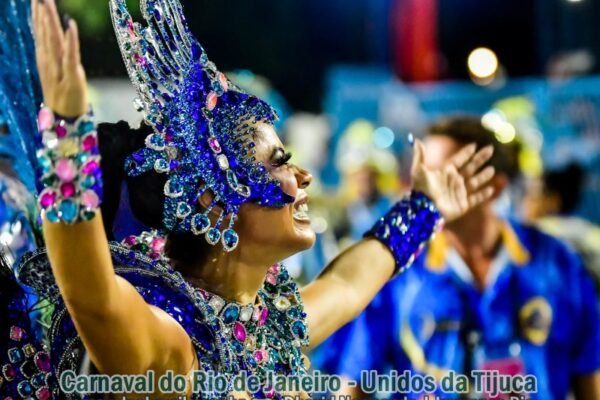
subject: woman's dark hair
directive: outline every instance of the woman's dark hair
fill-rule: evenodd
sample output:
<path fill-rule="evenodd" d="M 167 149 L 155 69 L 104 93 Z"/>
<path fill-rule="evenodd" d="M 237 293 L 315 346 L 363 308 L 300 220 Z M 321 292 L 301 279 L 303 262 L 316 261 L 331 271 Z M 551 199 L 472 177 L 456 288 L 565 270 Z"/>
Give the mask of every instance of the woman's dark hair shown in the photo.
<path fill-rule="evenodd" d="M 103 123 L 98 126 L 99 146 L 102 159 L 102 167 L 104 190 L 104 197 L 101 209 L 105 228 L 109 240 L 115 239 L 113 229 L 116 217 L 121 205 L 121 194 L 124 182 L 126 184 L 129 201 L 129 207 L 137 220 L 150 228 L 159 229 L 163 228 L 164 185 L 167 179 L 166 175 L 151 171 L 136 177 L 129 177 L 126 173 L 124 168 L 127 157 L 145 146 L 145 138 L 154 131 L 150 126 L 143 124 L 138 129 L 132 129 L 127 122 L 122 121 L 115 124 Z M 195 236 L 191 233 L 169 233 L 165 250 L 173 265 L 177 269 L 184 275 L 191 275 L 192 269 L 204 263 L 209 254 L 211 247 L 202 237 Z"/>
<path fill-rule="evenodd" d="M 547 194 L 557 194 L 560 198 L 560 214 L 570 214 L 577 206 L 580 200 L 585 179 L 585 171 L 579 164 L 571 163 L 564 168 L 559 170 L 552 170 L 546 171 L 543 175 L 544 192 Z"/>

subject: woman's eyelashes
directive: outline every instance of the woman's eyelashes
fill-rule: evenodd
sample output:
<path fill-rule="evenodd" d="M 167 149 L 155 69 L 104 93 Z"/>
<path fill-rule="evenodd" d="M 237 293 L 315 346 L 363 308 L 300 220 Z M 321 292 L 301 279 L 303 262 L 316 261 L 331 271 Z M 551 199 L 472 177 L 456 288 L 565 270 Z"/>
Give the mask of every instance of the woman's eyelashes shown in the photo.
<path fill-rule="evenodd" d="M 282 148 L 277 148 L 274 152 L 272 159 L 272 166 L 277 168 L 282 166 L 287 165 L 292 157 L 292 154 L 289 152 L 286 153 Z"/>

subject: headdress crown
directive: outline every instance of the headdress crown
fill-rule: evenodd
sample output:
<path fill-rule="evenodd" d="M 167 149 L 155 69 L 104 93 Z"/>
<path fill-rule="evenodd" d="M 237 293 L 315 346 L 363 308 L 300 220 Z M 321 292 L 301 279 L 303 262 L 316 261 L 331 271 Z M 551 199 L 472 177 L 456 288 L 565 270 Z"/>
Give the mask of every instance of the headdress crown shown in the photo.
<path fill-rule="evenodd" d="M 238 245 L 239 237 L 232 228 L 240 207 L 244 202 L 254 202 L 265 206 L 280 207 L 294 200 L 282 191 L 278 182 L 272 178 L 263 166 L 256 162 L 253 137 L 256 122 L 273 122 L 277 117 L 275 111 L 265 102 L 242 91 L 231 83 L 208 58 L 203 48 L 191 33 L 178 0 L 141 0 L 141 9 L 145 25 L 134 22 L 127 8 L 125 0 L 111 0 L 111 13 L 120 48 L 130 77 L 139 93 L 134 105 L 144 114 L 145 121 L 154 127 L 155 132 L 146 138 L 146 146 L 129 157 L 126 168 L 130 175 L 135 176 L 152 170 L 168 174 L 165 190 L 164 226 L 171 231 L 191 231 L 196 234 L 205 234 L 208 242 L 215 245 L 220 240 L 226 250 L 231 251 Z M 207 189 L 215 196 L 209 210 L 198 210 L 198 198 Z M 209 214 L 218 203 L 223 210 L 214 226 L 210 221 Z M 229 217 L 229 226 L 222 233 L 221 224 Z"/>

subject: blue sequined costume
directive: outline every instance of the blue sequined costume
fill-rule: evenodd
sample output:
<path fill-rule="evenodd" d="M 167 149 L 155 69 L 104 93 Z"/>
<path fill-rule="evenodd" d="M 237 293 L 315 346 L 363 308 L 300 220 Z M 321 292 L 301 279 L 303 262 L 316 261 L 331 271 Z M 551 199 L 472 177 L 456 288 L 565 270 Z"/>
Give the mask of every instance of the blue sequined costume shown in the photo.
<path fill-rule="evenodd" d="M 145 18 L 154 28 L 142 28 L 131 20 L 122 0 L 112 0 L 113 16 L 130 75 L 138 81 L 154 76 L 161 84 L 138 87 L 146 117 L 156 131 L 149 136 L 145 148 L 131 156 L 126 169 L 134 175 L 150 170 L 170 175 L 166 188 L 165 226 L 172 231 L 182 230 L 207 235 L 208 243 L 215 244 L 221 239 L 224 250 L 231 251 L 238 245 L 238 238 L 232 228 L 240 204 L 250 201 L 266 206 L 278 207 L 293 201 L 254 159 L 254 143 L 246 138 L 254 133 L 245 124 L 237 135 L 230 134 L 234 124 L 252 121 L 244 118 L 249 113 L 255 121 L 271 121 L 276 117 L 266 103 L 240 92 L 207 60 L 200 46 L 186 40 L 188 32 L 177 0 L 143 1 Z M 307 372 L 307 361 L 301 350 L 309 343 L 306 316 L 297 286 L 282 265 L 271 266 L 255 304 L 245 305 L 227 302 L 219 297 L 194 287 L 177 272 L 161 254 L 147 255 L 145 249 L 154 242 L 145 243 L 143 235 L 140 243 L 112 243 L 110 247 L 115 272 L 133 285 L 147 302 L 165 311 L 186 330 L 194 346 L 201 371 L 233 376 L 245 371 L 260 378 L 263 385 L 268 374 L 304 376 Z M 6 332 L 0 332 L 0 394 L 2 399 L 34 398 L 39 400 L 81 398 L 61 392 L 56 378 L 67 369 L 79 372 L 86 361 L 86 353 L 56 285 L 45 249 L 41 248 L 24 256 L 17 273 L 17 278 L 54 306 L 51 325 L 46 340 L 49 345 L 47 351 L 33 335 L 28 334 L 29 322 L 25 293 L 10 274 L 0 279 L 10 290 L 0 290 L 0 305 Z M 434 232 L 440 219 L 430 200 L 419 194 L 414 194 L 396 205 L 369 233 L 389 246 L 396 258 L 398 269 L 406 267 Z M 206 224 L 206 215 L 191 209 L 199 194 L 196 188 L 202 180 L 227 208 L 216 225 Z M 27 155 L 36 154 L 29 149 L 37 139 L 31 113 L 34 96 L 30 96 L 28 105 L 10 111 L 22 123 L 17 131 Z M 178 77 L 171 68 L 185 61 L 193 62 L 182 88 Z M 185 46 L 176 51 L 169 42 L 167 48 L 159 43 L 160 34 L 169 37 L 167 30 Z M 267 384 L 254 397 L 279 399 L 283 396 Z M 227 394 L 204 389 L 194 398 L 223 399 Z M 186 114 L 176 105 L 189 103 L 195 105 L 197 113 Z M 221 233 L 219 225 L 230 215 L 230 226 Z M 21 64 L 20 72 L 33 65 L 31 58 Z M 9 4 L 15 8 L 28 0 L 11 0 Z M 15 92 L 0 90 L 0 100 Z M 197 148 L 201 158 L 186 157 Z M 23 49 L 31 47 L 30 39 L 19 44 Z M 194 117 L 194 125 L 186 124 L 186 117 Z M 161 65 L 167 55 L 170 66 Z M 28 20 L 21 15 L 22 28 Z M 170 89 L 168 93 L 160 91 L 160 87 Z M 86 398 L 99 398 L 91 394 Z"/>
<path fill-rule="evenodd" d="M 248 330 L 244 336 L 229 330 L 227 325 L 236 325 L 236 321 L 244 306 L 233 303 L 221 307 L 208 297 L 207 293 L 193 287 L 178 273 L 162 260 L 155 260 L 138 251 L 116 243 L 111 243 L 111 251 L 116 273 L 133 284 L 148 303 L 162 309 L 182 325 L 191 338 L 197 353 L 200 370 L 233 375 L 252 370 L 260 376 L 268 371 L 283 375 L 301 375 L 306 373 L 305 360 L 300 347 L 308 345 L 306 318 L 296 284 L 282 265 L 273 266 L 259 295 L 262 305 L 258 307 L 243 328 Z M 66 370 L 79 371 L 85 350 L 66 310 L 54 280 L 45 248 L 27 255 L 24 259 L 18 274 L 20 280 L 32 287 L 56 306 L 48 339 L 51 344 L 52 368 L 57 377 Z M 258 330 L 264 331 L 256 336 L 258 341 L 265 341 L 267 353 L 261 352 L 261 343 L 250 343 L 249 337 Z M 224 398 L 222 393 L 203 392 L 201 399 Z M 54 398 L 73 398 L 60 393 L 55 385 Z M 265 329 L 259 329 L 262 317 Z"/>

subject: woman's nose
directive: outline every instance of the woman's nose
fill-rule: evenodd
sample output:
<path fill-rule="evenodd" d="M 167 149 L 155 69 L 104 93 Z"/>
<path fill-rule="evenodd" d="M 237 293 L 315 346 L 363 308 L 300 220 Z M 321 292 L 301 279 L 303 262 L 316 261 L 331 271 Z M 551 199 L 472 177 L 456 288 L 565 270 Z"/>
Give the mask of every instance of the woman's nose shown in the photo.
<path fill-rule="evenodd" d="M 308 171 L 296 166 L 296 171 L 295 173 L 299 188 L 306 189 L 311 183 L 313 179 L 313 176 Z"/>

